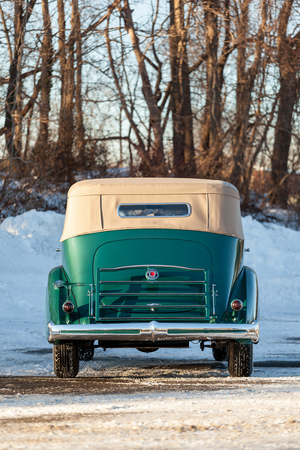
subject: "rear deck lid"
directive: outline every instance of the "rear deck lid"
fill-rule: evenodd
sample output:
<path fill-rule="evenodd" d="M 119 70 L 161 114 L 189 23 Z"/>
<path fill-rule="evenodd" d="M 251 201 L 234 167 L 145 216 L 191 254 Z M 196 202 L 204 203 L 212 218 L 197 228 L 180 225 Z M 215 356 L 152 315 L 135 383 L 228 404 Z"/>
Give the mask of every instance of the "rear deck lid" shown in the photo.
<path fill-rule="evenodd" d="M 212 259 L 209 250 L 203 245 L 194 241 L 170 239 L 146 239 L 129 239 L 109 242 L 100 246 L 95 255 L 94 262 L 94 277 L 96 289 L 95 315 L 96 321 L 107 322 L 148 321 L 154 320 L 183 321 L 210 321 L 210 286 L 212 274 Z"/>

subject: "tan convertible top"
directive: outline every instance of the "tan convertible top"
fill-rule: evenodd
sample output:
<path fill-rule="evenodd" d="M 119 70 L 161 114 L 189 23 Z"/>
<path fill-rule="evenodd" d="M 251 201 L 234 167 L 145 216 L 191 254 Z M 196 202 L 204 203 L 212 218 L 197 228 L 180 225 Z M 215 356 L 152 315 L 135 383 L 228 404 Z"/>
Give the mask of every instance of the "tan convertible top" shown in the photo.
<path fill-rule="evenodd" d="M 164 178 L 110 178 L 108 179 L 97 179 L 81 181 L 73 185 L 68 192 L 67 208 L 64 228 L 61 241 L 76 236 L 98 232 L 121 229 L 152 228 L 182 229 L 211 232 L 228 235 L 244 239 L 241 221 L 240 210 L 239 194 L 236 188 L 227 182 L 211 180 Z M 119 217 L 117 207 L 121 204 L 144 204 L 146 203 L 186 203 L 190 205 L 191 213 L 188 217 L 147 217 L 143 216 L 135 217 Z"/>

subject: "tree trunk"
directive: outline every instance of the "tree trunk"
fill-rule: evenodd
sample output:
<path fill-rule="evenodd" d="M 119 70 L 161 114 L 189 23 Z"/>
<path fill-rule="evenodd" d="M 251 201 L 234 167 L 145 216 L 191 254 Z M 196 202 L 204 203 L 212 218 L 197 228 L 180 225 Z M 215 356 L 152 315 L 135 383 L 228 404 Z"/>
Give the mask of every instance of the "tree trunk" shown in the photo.
<path fill-rule="evenodd" d="M 59 52 L 61 83 L 61 104 L 60 111 L 59 134 L 58 138 L 55 170 L 56 176 L 59 180 L 64 180 L 69 182 L 73 182 L 73 160 L 72 149 L 74 136 L 73 129 L 73 108 L 74 86 L 74 24 L 75 26 L 74 15 L 71 19 L 71 29 L 68 46 L 66 43 L 65 28 L 65 23 L 64 0 L 57 0 L 58 10 L 59 36 Z"/>
<path fill-rule="evenodd" d="M 215 97 L 218 86 L 217 66 L 218 60 L 218 41 L 219 37 L 218 12 L 219 7 L 214 0 L 208 0 L 203 2 L 204 4 L 204 12 L 206 44 L 207 55 L 206 64 L 206 102 L 204 112 L 204 122 L 200 147 L 200 151 L 203 157 L 208 157 L 211 147 L 215 145 L 217 127 L 216 126 L 215 108 L 219 108 L 219 105 L 215 101 Z"/>
<path fill-rule="evenodd" d="M 6 112 L 5 127 L 6 149 L 8 156 L 13 157 L 20 156 L 18 140 L 15 135 L 16 131 L 19 135 L 20 129 L 20 121 L 16 119 L 16 113 L 18 113 L 20 109 L 20 76 L 18 76 L 21 70 L 21 64 L 22 48 L 24 35 L 23 31 L 24 27 L 23 6 L 22 0 L 16 0 L 14 3 L 14 49 L 12 62 L 10 66 L 10 77 L 6 99 Z"/>
<path fill-rule="evenodd" d="M 76 80 L 75 95 L 76 117 L 76 134 L 75 139 L 78 156 L 79 163 L 81 167 L 85 167 L 86 163 L 85 146 L 85 129 L 83 120 L 82 99 L 82 61 L 81 30 L 81 26 L 80 15 L 78 7 L 78 0 L 72 0 L 72 14 L 74 18 L 75 44 L 76 42 Z"/>
<path fill-rule="evenodd" d="M 285 209 L 287 208 L 288 194 L 287 183 L 288 161 L 289 152 L 291 140 L 292 124 L 292 119 L 294 107 L 297 97 L 297 85 L 294 74 L 290 74 L 290 76 L 282 79 L 279 94 L 279 104 L 276 127 L 275 130 L 275 138 L 272 159 L 272 186 L 273 190 L 270 197 L 271 203 Z"/>
<path fill-rule="evenodd" d="M 193 125 L 191 104 L 190 91 L 189 71 L 187 51 L 187 33 L 184 21 L 184 13 L 183 0 L 170 0 L 170 24 L 169 34 L 170 54 L 171 74 L 172 86 L 170 103 L 172 114 L 174 172 L 176 176 L 191 176 L 195 175 L 195 155 L 193 139 Z"/>
<path fill-rule="evenodd" d="M 41 71 L 41 93 L 39 109 L 40 109 L 40 122 L 39 133 L 34 150 L 34 159 L 40 164 L 41 173 L 44 173 L 44 169 L 46 169 L 45 161 L 49 156 L 49 148 L 48 144 L 49 130 L 50 97 L 51 89 L 52 65 L 53 52 L 52 45 L 52 36 L 51 21 L 48 4 L 48 0 L 42 0 L 43 26 L 44 35 L 41 53 L 42 66 Z"/>
<path fill-rule="evenodd" d="M 223 150 L 225 143 L 222 137 L 222 100 L 221 95 L 224 82 L 224 69 L 228 58 L 234 48 L 231 44 L 230 14 L 229 9 L 229 0 L 224 0 L 222 11 L 220 3 L 213 0 L 203 0 L 206 43 L 206 101 L 204 111 L 204 116 L 200 146 L 200 172 L 203 177 L 218 178 L 222 177 L 222 160 Z M 220 43 L 219 43 L 222 24 L 221 18 L 223 18 L 223 41 L 222 52 L 219 51 Z"/>
<path fill-rule="evenodd" d="M 149 77 L 145 63 L 145 57 L 140 48 L 139 39 L 136 33 L 133 22 L 131 9 L 128 0 L 125 0 L 122 11 L 125 24 L 125 28 L 129 35 L 138 64 L 139 72 L 142 82 L 142 92 L 147 105 L 150 116 L 150 122 L 154 137 L 153 145 L 149 158 L 151 161 L 151 168 L 147 162 L 144 169 L 151 172 L 147 174 L 154 176 L 163 175 L 167 175 L 163 148 L 163 129 L 161 125 L 161 111 L 157 104 L 156 96 L 153 93 Z"/>
<path fill-rule="evenodd" d="M 22 119 L 23 117 L 21 113 L 21 91 L 20 87 L 21 79 L 21 68 L 22 48 L 24 40 L 25 27 L 31 15 L 36 0 L 31 0 L 28 4 L 28 8 L 24 12 L 23 0 L 15 0 L 14 5 L 14 49 L 9 72 L 9 80 L 5 106 L 5 126 L 6 152 L 9 157 L 19 157 L 21 149 Z"/>
<path fill-rule="evenodd" d="M 250 67 L 246 70 L 247 54 L 246 56 L 247 41 L 249 29 L 249 0 L 245 0 L 241 4 L 240 19 L 238 25 L 238 36 L 239 42 L 238 46 L 237 69 L 236 115 L 236 128 L 233 136 L 232 157 L 231 166 L 227 174 L 226 178 L 242 192 L 245 175 L 245 165 L 246 153 L 248 145 L 248 137 L 247 133 L 249 124 L 249 116 L 254 85 L 259 69 L 261 62 L 261 57 L 267 18 L 267 0 L 262 0 L 261 11 L 261 23 L 255 41 L 255 51 L 253 57 L 253 62 Z"/>
<path fill-rule="evenodd" d="M 280 71 L 280 90 L 278 96 L 279 103 L 275 133 L 275 137 L 272 158 L 272 188 L 269 200 L 271 204 L 278 206 L 282 208 L 287 208 L 288 200 L 287 180 L 288 168 L 288 159 L 291 139 L 293 110 L 298 98 L 298 75 L 300 64 L 299 65 L 300 32 L 294 38 L 290 38 L 287 34 L 288 23 L 292 12 L 293 0 L 286 0 L 280 10 L 277 43 L 277 48 L 278 60 Z"/>
<path fill-rule="evenodd" d="M 231 169 L 228 177 L 231 183 L 235 185 L 239 189 L 241 189 L 244 179 L 244 154 L 247 141 L 247 134 L 249 114 L 252 91 L 254 79 L 250 81 L 248 71 L 246 71 L 246 52 L 247 44 L 246 44 L 249 31 L 249 20 L 248 16 L 249 12 L 249 0 L 245 0 L 240 3 L 240 18 L 238 23 L 237 32 L 239 42 L 237 54 L 237 77 L 236 100 L 236 128 L 233 137 L 233 156 L 231 164 Z"/>

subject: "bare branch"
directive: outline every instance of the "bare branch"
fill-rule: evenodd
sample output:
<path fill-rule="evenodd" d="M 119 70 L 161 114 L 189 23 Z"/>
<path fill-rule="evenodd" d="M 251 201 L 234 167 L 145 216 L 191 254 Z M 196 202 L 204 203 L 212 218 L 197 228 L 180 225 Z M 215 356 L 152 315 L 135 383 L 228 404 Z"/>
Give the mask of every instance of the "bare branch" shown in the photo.
<path fill-rule="evenodd" d="M 88 35 L 91 31 L 93 31 L 102 23 L 106 20 L 109 20 L 111 14 L 116 7 L 120 4 L 121 0 L 115 0 L 112 4 L 108 6 L 107 11 L 107 13 L 98 20 L 95 22 L 89 25 L 81 34 L 81 38 L 83 38 Z"/>
<path fill-rule="evenodd" d="M 19 79 L 22 80 L 41 71 L 41 67 L 38 68 L 34 69 L 33 69 L 20 75 Z M 0 77 L 0 86 L 4 85 L 9 83 L 10 79 L 9 77 L 6 78 Z"/>
<path fill-rule="evenodd" d="M 201 66 L 204 61 L 206 61 L 208 55 L 206 51 L 205 53 L 200 56 L 198 60 L 193 66 L 189 68 L 189 73 L 191 73 L 193 72 Z"/>
<path fill-rule="evenodd" d="M 139 133 L 137 126 L 133 120 L 132 116 L 129 112 L 125 99 L 124 95 L 121 88 L 115 69 L 114 61 L 112 55 L 111 51 L 111 47 L 109 33 L 109 22 L 111 11 L 107 18 L 107 24 L 105 32 L 106 43 L 107 47 L 109 61 L 115 84 L 116 87 L 119 94 L 120 99 L 122 107 L 131 126 L 139 143 L 138 152 L 142 158 L 145 154 L 145 149 L 144 144 Z"/>
<path fill-rule="evenodd" d="M 4 14 L 0 3 L 0 11 L 3 27 L 7 42 L 7 44 L 9 55 L 10 63 L 11 65 L 13 60 L 11 44 L 10 42 L 8 30 L 7 28 L 5 19 Z"/>

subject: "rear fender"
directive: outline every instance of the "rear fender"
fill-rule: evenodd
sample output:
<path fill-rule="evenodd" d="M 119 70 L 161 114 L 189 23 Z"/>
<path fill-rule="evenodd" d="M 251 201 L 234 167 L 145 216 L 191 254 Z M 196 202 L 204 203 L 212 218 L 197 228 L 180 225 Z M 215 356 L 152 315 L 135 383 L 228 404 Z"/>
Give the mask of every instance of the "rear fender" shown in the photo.
<path fill-rule="evenodd" d="M 256 274 L 254 270 L 246 266 L 244 266 L 239 275 L 232 289 L 227 308 L 227 323 L 252 323 L 258 319 L 258 287 L 257 278 Z M 242 310 L 237 312 L 232 310 L 231 305 L 232 301 L 236 299 L 243 301 L 243 306 Z"/>
<path fill-rule="evenodd" d="M 57 325 L 78 322 L 78 310 L 75 298 L 73 292 L 72 292 L 70 300 L 74 303 L 75 307 L 75 311 L 70 314 L 65 313 L 62 308 L 63 304 L 67 299 L 67 289 L 63 287 L 58 288 L 54 286 L 54 282 L 58 280 L 68 281 L 62 266 L 58 266 L 51 270 L 48 277 L 48 282 L 46 296 L 45 315 L 46 313 L 46 326 L 50 321 Z"/>

